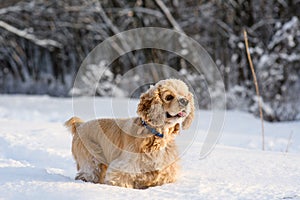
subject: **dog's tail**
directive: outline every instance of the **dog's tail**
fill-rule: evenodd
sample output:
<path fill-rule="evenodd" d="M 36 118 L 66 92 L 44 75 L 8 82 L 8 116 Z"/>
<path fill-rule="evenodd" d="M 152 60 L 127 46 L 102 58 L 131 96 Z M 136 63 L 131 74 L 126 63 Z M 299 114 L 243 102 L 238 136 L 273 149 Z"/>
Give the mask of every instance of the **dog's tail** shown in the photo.
<path fill-rule="evenodd" d="M 75 133 L 76 135 L 76 129 L 80 124 L 84 123 L 84 121 L 77 117 L 73 117 L 71 118 L 67 121 L 66 121 L 64 125 L 69 128 L 73 136 L 74 136 Z"/>

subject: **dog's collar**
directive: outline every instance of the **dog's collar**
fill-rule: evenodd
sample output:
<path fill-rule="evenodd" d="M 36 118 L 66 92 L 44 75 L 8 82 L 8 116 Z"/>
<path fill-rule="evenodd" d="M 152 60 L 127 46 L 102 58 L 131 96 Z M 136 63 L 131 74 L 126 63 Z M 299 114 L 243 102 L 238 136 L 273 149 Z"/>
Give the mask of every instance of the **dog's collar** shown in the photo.
<path fill-rule="evenodd" d="M 140 120 L 142 121 L 142 125 L 147 129 L 153 134 L 156 136 L 160 137 L 161 138 L 165 137 L 163 136 L 165 135 L 159 132 L 155 130 L 157 129 L 150 127 L 144 120 Z"/>

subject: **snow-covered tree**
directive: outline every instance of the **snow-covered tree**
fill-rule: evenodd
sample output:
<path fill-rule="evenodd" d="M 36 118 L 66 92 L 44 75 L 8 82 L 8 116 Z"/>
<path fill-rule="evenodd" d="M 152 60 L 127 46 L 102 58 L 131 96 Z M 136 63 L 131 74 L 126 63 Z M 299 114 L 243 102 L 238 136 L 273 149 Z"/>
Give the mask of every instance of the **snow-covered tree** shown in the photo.
<path fill-rule="evenodd" d="M 75 81 L 77 81 L 77 82 L 74 86 L 71 91 L 71 95 L 78 96 L 86 95 L 89 96 L 111 96 L 118 97 L 127 96 L 125 95 L 125 91 L 123 91 L 117 86 L 115 82 L 114 75 L 107 66 L 106 61 L 101 61 L 98 65 L 94 64 L 87 64 L 86 66 L 82 66 L 82 70 L 83 72 L 78 75 L 77 76 Z"/>
<path fill-rule="evenodd" d="M 120 0 L 104 1 L 70 0 L 63 1 L 47 0 L 34 1 L 30 0 L 15 1 L 1 4 L 0 11 L 0 93 L 7 93 L 48 94 L 59 96 L 68 96 L 77 72 L 83 60 L 94 47 L 109 37 L 123 31 L 141 27 L 160 27 L 173 29 L 181 31 L 198 42 L 209 52 L 222 74 L 227 94 L 227 106 L 231 109 L 240 109 L 257 113 L 257 100 L 251 74 L 246 55 L 243 34 L 243 29 L 247 29 L 251 55 L 258 77 L 265 113 L 265 119 L 272 121 L 299 119 L 299 90 L 300 86 L 299 77 L 299 22 L 300 0 L 247 0 L 213 1 L 209 0 L 197 1 L 188 0 L 184 1 L 171 0 L 157 1 L 141 1 Z M 200 74 L 195 73 L 192 66 L 177 55 L 159 50 L 153 49 L 144 49 L 128 53 L 115 60 L 104 74 L 107 79 L 102 83 L 97 83 L 99 88 L 95 89 L 91 84 L 91 80 L 95 79 L 101 70 L 94 66 L 87 67 L 86 82 L 87 89 L 93 87 L 96 95 L 116 95 L 110 92 L 116 81 L 120 84 L 123 90 L 130 91 L 127 95 L 132 96 L 131 92 L 135 91 L 133 97 L 138 97 L 142 89 L 137 89 L 136 85 L 127 80 L 118 81 L 112 80 L 122 76 L 136 66 L 149 63 L 158 63 L 168 65 L 179 72 L 194 86 L 201 108 L 209 108 L 210 104 L 209 94 L 215 96 L 219 93 L 208 94 L 204 77 Z M 148 76 L 153 76 L 151 80 L 169 78 L 169 74 L 156 69 L 149 72 Z M 139 71 L 132 76 L 132 80 L 140 80 L 146 78 L 143 71 Z M 82 88 L 78 94 L 91 94 L 92 90 L 86 91 Z M 186 53 L 185 46 L 181 51 Z"/>

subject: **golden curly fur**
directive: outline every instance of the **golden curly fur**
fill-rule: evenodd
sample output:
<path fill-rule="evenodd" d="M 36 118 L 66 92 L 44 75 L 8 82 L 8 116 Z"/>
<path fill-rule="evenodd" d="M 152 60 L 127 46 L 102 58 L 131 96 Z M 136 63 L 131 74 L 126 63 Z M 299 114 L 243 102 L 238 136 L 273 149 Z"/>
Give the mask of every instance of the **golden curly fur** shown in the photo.
<path fill-rule="evenodd" d="M 138 117 L 126 119 L 100 119 L 84 122 L 77 117 L 73 117 L 64 124 L 70 128 L 73 136 L 72 147 L 72 153 L 77 164 L 78 173 L 75 179 L 97 183 L 102 183 L 124 187 L 142 189 L 152 186 L 156 186 L 175 181 L 178 169 L 178 154 L 174 138 L 179 133 L 180 128 L 185 129 L 189 128 L 194 117 L 194 102 L 192 93 L 190 93 L 186 84 L 180 80 L 174 79 L 166 79 L 158 82 L 155 86 L 151 86 L 150 89 L 141 95 L 137 111 Z M 149 127 L 164 135 L 162 138 L 153 134 L 149 131 Z M 143 125 L 142 120 L 147 124 L 148 128 Z"/>

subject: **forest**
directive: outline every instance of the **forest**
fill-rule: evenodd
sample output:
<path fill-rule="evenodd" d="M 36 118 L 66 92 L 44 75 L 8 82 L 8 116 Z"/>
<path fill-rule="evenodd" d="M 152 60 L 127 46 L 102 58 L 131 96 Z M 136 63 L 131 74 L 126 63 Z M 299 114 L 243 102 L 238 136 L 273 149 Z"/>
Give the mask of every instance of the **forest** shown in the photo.
<path fill-rule="evenodd" d="M 300 0 L 230 0 L 226 1 L 216 0 L 152 0 L 67 0 L 63 1 L 51 0 L 0 0 L 0 94 L 44 94 L 61 97 L 70 97 L 74 91 L 73 85 L 77 72 L 83 61 L 90 51 L 106 39 L 121 32 L 142 27 L 160 27 L 174 30 L 185 34 L 201 44 L 209 54 L 221 73 L 226 93 L 226 109 L 239 109 L 259 115 L 259 108 L 251 71 L 247 57 L 244 39 L 243 30 L 247 31 L 251 56 L 257 77 L 261 96 L 264 119 L 268 121 L 287 121 L 300 120 Z M 127 53 L 117 59 L 108 67 L 100 61 L 99 65 L 105 68 L 103 78 L 96 91 L 97 96 L 121 96 L 137 98 L 143 88 L 132 94 L 125 92 L 134 90 L 128 81 L 118 82 L 120 76 L 131 70 L 133 67 L 149 63 L 160 63 L 171 67 L 188 80 L 196 90 L 195 96 L 202 100 L 198 102 L 200 109 L 210 109 L 211 99 L 207 87 L 205 76 L 198 74 L 193 68 L 190 63 L 174 53 L 158 49 L 142 49 Z M 95 95 L 87 91 L 94 86 L 87 81 L 93 79 L 94 70 L 100 69 L 90 65 L 85 90 L 76 89 L 76 95 Z M 151 71 L 154 80 L 169 78 L 169 74 L 157 68 L 156 72 Z M 139 70 L 129 78 L 133 81 L 137 78 L 144 78 L 144 71 Z M 119 93 L 111 92 L 117 86 Z"/>

